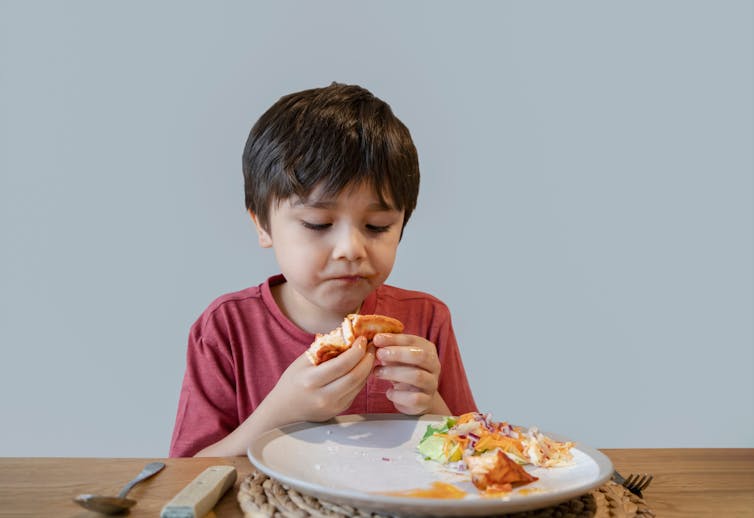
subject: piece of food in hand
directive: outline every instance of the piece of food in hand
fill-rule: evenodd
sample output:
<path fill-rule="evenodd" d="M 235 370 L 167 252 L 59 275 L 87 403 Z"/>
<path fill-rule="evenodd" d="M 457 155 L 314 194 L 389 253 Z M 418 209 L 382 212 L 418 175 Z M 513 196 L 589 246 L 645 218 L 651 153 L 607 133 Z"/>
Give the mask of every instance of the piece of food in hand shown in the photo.
<path fill-rule="evenodd" d="M 478 455 L 467 455 L 463 457 L 469 471 L 472 482 L 478 489 L 489 492 L 506 492 L 511 491 L 514 485 L 525 484 L 538 480 L 538 478 L 530 474 L 520 465 L 498 448 Z"/>
<path fill-rule="evenodd" d="M 341 354 L 350 348 L 359 336 L 363 336 L 370 342 L 377 333 L 401 333 L 404 328 L 402 322 L 393 318 L 381 315 L 369 315 L 349 314 L 345 318 L 341 326 L 326 334 L 317 334 L 314 341 L 306 352 L 308 358 L 315 366 Z"/>

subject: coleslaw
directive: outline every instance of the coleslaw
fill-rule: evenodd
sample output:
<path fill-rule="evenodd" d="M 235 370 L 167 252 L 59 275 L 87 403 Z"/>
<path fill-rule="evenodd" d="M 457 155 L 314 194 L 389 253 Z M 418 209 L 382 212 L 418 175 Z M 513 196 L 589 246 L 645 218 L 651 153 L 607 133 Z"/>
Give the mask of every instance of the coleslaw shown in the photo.
<path fill-rule="evenodd" d="M 470 456 L 477 456 L 498 449 L 520 465 L 531 464 L 536 466 L 549 468 L 568 464 L 572 459 L 571 448 L 575 446 L 573 442 L 559 442 L 547 436 L 534 427 L 527 429 L 504 422 L 495 422 L 489 413 L 470 412 L 456 417 L 446 417 L 444 423 L 438 426 L 428 425 L 423 437 L 418 445 L 417 449 L 424 458 L 435 461 L 461 471 L 467 470 L 467 463 L 464 459 Z"/>

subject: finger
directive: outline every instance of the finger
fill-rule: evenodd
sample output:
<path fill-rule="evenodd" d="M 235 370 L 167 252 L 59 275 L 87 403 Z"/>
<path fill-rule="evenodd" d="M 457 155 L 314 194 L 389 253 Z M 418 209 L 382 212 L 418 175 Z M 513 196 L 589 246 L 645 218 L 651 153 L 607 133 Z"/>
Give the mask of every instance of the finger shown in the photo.
<path fill-rule="evenodd" d="M 367 346 L 366 351 L 353 368 L 347 372 L 329 382 L 328 386 L 338 390 L 348 390 L 353 387 L 359 385 L 363 385 L 371 373 L 375 362 L 375 348 Z"/>
<path fill-rule="evenodd" d="M 387 380 L 396 383 L 400 383 L 412 386 L 424 392 L 431 393 L 436 391 L 438 383 L 436 375 L 422 369 L 405 365 L 392 364 L 381 366 L 375 369 L 375 375 L 379 378 Z"/>
<path fill-rule="evenodd" d="M 346 399 L 349 401 L 361 390 L 366 383 L 372 370 L 374 364 L 375 358 L 373 350 L 368 350 L 356 366 L 350 371 L 344 375 L 330 382 L 324 389 L 329 394 L 338 399 Z"/>
<path fill-rule="evenodd" d="M 358 380 L 358 385 L 361 386 L 365 383 L 372 371 L 375 361 L 375 351 L 373 347 L 369 347 L 364 355 L 355 367 L 340 379 L 350 380 L 348 379 Z"/>
<path fill-rule="evenodd" d="M 421 337 L 407 334 L 379 333 L 373 337 L 372 343 L 377 347 L 394 346 L 406 346 L 415 344 L 418 341 L 422 341 L 430 344 L 432 343 Z"/>
<path fill-rule="evenodd" d="M 387 349 L 395 347 L 402 347 L 418 349 L 423 349 L 436 353 L 437 349 L 435 344 L 424 338 L 419 336 L 406 334 L 391 334 L 381 333 L 374 336 L 372 343 L 379 349 Z"/>
<path fill-rule="evenodd" d="M 321 385 L 325 385 L 333 380 L 341 377 L 352 370 L 362 359 L 365 355 L 367 347 L 367 341 L 365 337 L 358 337 L 351 347 L 336 357 L 329 360 L 316 366 L 312 375 Z"/>
<path fill-rule="evenodd" d="M 398 382 L 393 382 L 392 384 L 392 388 L 396 390 L 409 391 L 418 391 L 420 390 L 416 387 L 409 384 Z"/>
<path fill-rule="evenodd" d="M 385 393 L 387 397 L 399 411 L 405 414 L 413 415 L 420 414 L 430 407 L 431 401 L 431 396 L 423 392 L 415 391 L 408 391 L 392 389 Z"/>
<path fill-rule="evenodd" d="M 377 349 L 377 357 L 383 365 L 388 365 L 397 363 L 416 366 L 435 374 L 439 373 L 440 369 L 440 365 L 436 350 L 431 343 L 427 342 L 430 347 L 404 346 L 385 346 Z"/>

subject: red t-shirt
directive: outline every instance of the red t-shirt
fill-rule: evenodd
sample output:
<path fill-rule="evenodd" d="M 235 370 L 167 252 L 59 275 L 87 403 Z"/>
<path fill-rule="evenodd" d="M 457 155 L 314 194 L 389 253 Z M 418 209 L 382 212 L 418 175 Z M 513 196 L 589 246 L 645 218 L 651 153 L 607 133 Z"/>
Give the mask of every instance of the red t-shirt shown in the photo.
<path fill-rule="evenodd" d="M 306 351 L 314 339 L 314 335 L 299 328 L 283 314 L 272 296 L 271 287 L 285 281 L 279 274 L 259 286 L 224 295 L 212 302 L 191 328 L 188 343 L 187 362 L 170 450 L 170 457 L 191 456 L 205 447 L 218 441 L 236 429 L 255 409 L 273 388 L 284 371 L 295 359 Z M 359 311 L 363 314 L 382 314 L 399 319 L 405 326 L 404 333 L 422 336 L 436 345 L 441 366 L 439 392 L 454 415 L 477 410 L 464 369 L 452 327 L 449 310 L 444 303 L 428 294 L 383 285 L 368 296 Z M 392 383 L 372 376 L 344 414 L 377 413 L 398 413 L 385 394 Z"/>

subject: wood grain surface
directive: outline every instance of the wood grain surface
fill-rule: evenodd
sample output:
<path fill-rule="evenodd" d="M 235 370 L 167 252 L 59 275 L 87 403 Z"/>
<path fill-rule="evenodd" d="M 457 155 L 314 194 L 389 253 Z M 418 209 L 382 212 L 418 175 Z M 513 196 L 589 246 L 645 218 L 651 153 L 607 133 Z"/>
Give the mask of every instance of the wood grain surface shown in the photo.
<path fill-rule="evenodd" d="M 89 518 L 101 516 L 78 507 L 72 500 L 79 493 L 115 494 L 149 462 L 162 459 L 168 466 L 160 474 L 136 486 L 128 496 L 138 501 L 128 517 L 156 517 L 164 505 L 206 468 L 215 465 L 234 465 L 238 471 L 238 482 L 253 469 L 246 457 L 229 458 L 155 459 L 52 458 L 0 458 L 0 516 L 14 516 Z M 754 449 L 706 449 L 602 449 L 622 474 L 650 472 L 656 477 L 644 494 L 645 500 L 658 517 L 754 517 Z M 236 500 L 237 486 L 229 490 L 213 510 L 217 517 L 243 517 Z"/>

